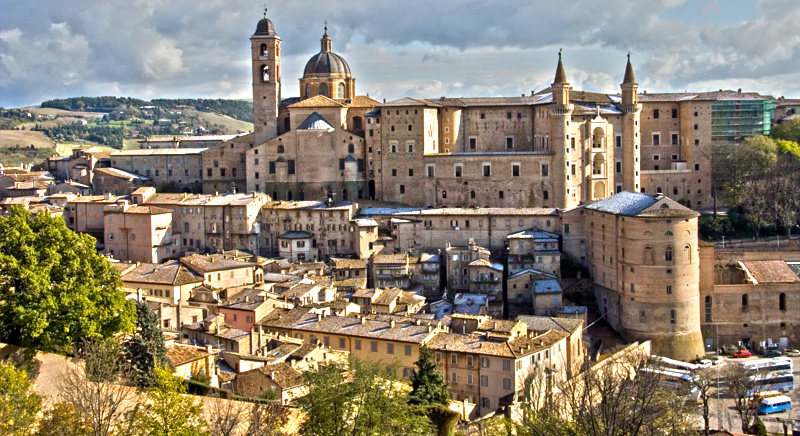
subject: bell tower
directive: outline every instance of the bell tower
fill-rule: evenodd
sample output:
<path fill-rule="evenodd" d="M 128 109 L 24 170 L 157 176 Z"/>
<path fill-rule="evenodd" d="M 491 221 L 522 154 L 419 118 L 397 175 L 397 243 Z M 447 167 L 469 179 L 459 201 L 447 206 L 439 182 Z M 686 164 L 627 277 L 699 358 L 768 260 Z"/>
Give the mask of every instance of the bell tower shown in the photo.
<path fill-rule="evenodd" d="M 624 78 L 621 86 L 621 100 L 620 109 L 623 113 L 622 120 L 622 164 L 623 168 L 622 181 L 624 190 L 629 191 L 640 192 L 641 183 L 640 170 L 640 114 L 642 106 L 638 102 L 638 83 L 636 83 L 632 65 L 629 52 Z"/>
<path fill-rule="evenodd" d="M 251 51 L 254 121 L 254 144 L 258 145 L 277 136 L 278 132 L 278 112 L 281 99 L 280 62 L 280 39 L 275 32 L 273 24 L 266 16 L 267 11 L 265 7 L 264 17 L 259 21 L 255 32 L 251 37 Z"/>

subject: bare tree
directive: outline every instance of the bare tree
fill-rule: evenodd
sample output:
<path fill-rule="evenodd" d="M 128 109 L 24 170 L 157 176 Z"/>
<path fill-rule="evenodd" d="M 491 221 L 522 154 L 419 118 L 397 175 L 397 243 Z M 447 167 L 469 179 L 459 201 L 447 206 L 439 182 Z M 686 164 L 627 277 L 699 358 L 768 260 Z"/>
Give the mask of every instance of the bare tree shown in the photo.
<path fill-rule="evenodd" d="M 254 404 L 251 409 L 248 420 L 248 427 L 245 436 L 282 436 L 285 434 L 283 429 L 288 420 L 286 410 L 280 403 L 280 401 L 260 403 Z"/>
<path fill-rule="evenodd" d="M 81 423 L 90 429 L 90 434 L 94 436 L 105 436 L 117 434 L 126 414 L 133 406 L 136 395 L 135 389 L 119 384 L 121 372 L 120 347 L 112 339 L 85 343 L 80 355 L 85 359 L 84 368 L 78 367 L 67 370 L 57 383 L 60 399 L 73 408 Z"/>
<path fill-rule="evenodd" d="M 211 402 L 211 407 L 207 409 L 206 418 L 212 436 L 231 436 L 241 434 L 247 424 L 249 404 L 244 402 L 224 399 L 216 395 Z"/>
<path fill-rule="evenodd" d="M 741 363 L 731 363 L 726 366 L 724 378 L 727 384 L 727 389 L 729 393 L 733 398 L 735 407 L 740 418 L 742 432 L 748 433 L 757 412 L 757 407 L 755 401 L 755 392 L 756 384 L 754 378 L 751 378 L 749 373 Z"/>
<path fill-rule="evenodd" d="M 684 398 L 662 384 L 662 377 L 657 366 L 643 353 L 630 352 L 609 359 L 567 381 L 559 383 L 556 406 L 549 410 L 545 407 L 536 415 L 535 419 L 523 425 L 527 433 L 534 435 L 625 436 L 674 435 L 685 435 L 690 426 Z"/>
<path fill-rule="evenodd" d="M 705 368 L 698 371 L 694 376 L 692 380 L 692 385 L 697 388 L 698 396 L 698 400 L 701 405 L 701 412 L 704 423 L 704 434 L 708 436 L 710 431 L 710 400 L 712 397 L 712 389 L 719 377 L 719 367 L 714 368 Z"/>

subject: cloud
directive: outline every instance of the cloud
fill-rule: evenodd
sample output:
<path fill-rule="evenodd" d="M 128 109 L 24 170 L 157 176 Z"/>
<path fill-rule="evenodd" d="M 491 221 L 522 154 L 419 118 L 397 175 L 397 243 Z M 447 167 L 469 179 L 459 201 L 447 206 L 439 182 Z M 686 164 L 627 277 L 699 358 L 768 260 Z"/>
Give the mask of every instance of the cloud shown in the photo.
<path fill-rule="evenodd" d="M 334 50 L 348 59 L 358 84 L 358 92 L 395 98 L 408 94 L 419 96 L 515 95 L 548 86 L 552 79 L 557 49 L 564 46 L 567 73 L 576 89 L 616 93 L 623 70 L 625 52 L 632 50 L 637 79 L 650 91 L 701 90 L 709 84 L 749 84 L 754 91 L 790 93 L 800 75 L 800 15 L 795 0 L 759 0 L 750 13 L 737 16 L 731 10 L 740 7 L 712 0 L 697 4 L 683 0 L 639 0 L 635 2 L 599 2 L 591 0 L 520 2 L 516 0 L 482 0 L 371 2 L 293 0 L 275 4 L 268 14 L 282 40 L 282 68 L 284 96 L 298 95 L 297 80 L 307 59 L 318 50 L 324 20 L 328 20 Z M 34 2 L 0 1 L 0 105 L 7 106 L 36 103 L 44 99 L 87 94 L 127 94 L 140 97 L 241 97 L 250 94 L 249 39 L 262 12 L 252 1 L 137 0 L 114 2 L 38 0 Z"/>

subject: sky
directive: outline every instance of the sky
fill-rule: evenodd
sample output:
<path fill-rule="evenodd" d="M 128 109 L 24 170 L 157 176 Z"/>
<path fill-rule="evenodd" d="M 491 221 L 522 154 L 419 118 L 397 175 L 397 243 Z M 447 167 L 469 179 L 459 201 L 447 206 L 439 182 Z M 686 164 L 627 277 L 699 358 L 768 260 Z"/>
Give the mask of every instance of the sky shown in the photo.
<path fill-rule="evenodd" d="M 266 2 L 269 17 L 282 41 L 282 97 L 299 96 L 299 78 L 308 59 L 319 51 L 324 24 L 327 20 L 334 51 L 344 57 L 351 67 L 358 94 L 389 100 L 407 96 L 424 98 L 521 95 L 546 88 L 553 80 L 558 50 L 562 49 L 567 77 L 574 89 L 618 94 L 628 51 L 642 92 L 690 92 L 740 88 L 780 97 L 800 98 L 800 6 L 799 0 L 480 0 L 402 0 L 341 1 L 275 0 Z M 32 106 L 51 98 L 109 95 L 150 98 L 251 98 L 249 55 L 249 40 L 266 4 L 261 1 L 227 0 L 0 0 L 0 107 Z"/>

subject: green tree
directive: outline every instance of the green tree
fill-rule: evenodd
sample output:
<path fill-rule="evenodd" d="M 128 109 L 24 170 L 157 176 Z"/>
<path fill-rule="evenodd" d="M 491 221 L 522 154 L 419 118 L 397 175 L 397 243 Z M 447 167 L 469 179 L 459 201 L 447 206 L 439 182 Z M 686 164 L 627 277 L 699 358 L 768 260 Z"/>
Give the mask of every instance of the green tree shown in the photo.
<path fill-rule="evenodd" d="M 800 117 L 795 117 L 790 120 L 774 126 L 771 129 L 771 135 L 773 138 L 800 143 Z"/>
<path fill-rule="evenodd" d="M 139 435 L 169 436 L 200 436 L 209 434 L 202 416 L 202 405 L 185 395 L 186 389 L 183 383 L 172 375 L 171 368 L 160 366 L 153 371 L 154 377 L 154 384 L 147 392 L 147 402 L 133 413 L 133 427 Z"/>
<path fill-rule="evenodd" d="M 17 345 L 43 350 L 68 352 L 73 342 L 89 338 L 106 337 L 131 329 L 133 322 L 133 306 L 119 290 L 121 283 L 118 274 L 104 257 L 95 251 L 95 239 L 90 236 L 75 233 L 67 228 L 62 218 L 41 214 L 33 216 L 20 207 L 14 207 L 8 216 L 0 218 L 0 340 Z"/>
<path fill-rule="evenodd" d="M 143 387 L 152 385 L 155 380 L 154 373 L 155 368 L 169 364 L 166 354 L 166 349 L 158 318 L 149 308 L 146 302 L 136 302 L 136 316 L 135 331 L 125 344 L 125 354 L 130 366 L 128 373 L 135 385 Z"/>
<path fill-rule="evenodd" d="M 22 435 L 27 433 L 34 423 L 41 406 L 41 397 L 32 390 L 32 384 L 29 380 L 26 372 L 16 369 L 13 365 L 0 361 L 0 434 L 9 435 Z"/>
<path fill-rule="evenodd" d="M 390 434 L 405 435 L 430 435 L 433 429 L 429 420 L 419 408 L 408 404 L 407 386 L 397 378 L 397 365 L 387 367 L 379 363 L 354 360 L 347 364 L 334 364 L 315 371 L 304 373 L 304 378 L 309 390 L 307 395 L 297 400 L 306 417 L 299 429 L 299 435 L 330 436 L 350 435 L 355 436 L 373 436 Z"/>
<path fill-rule="evenodd" d="M 448 387 L 443 378 L 442 374 L 437 365 L 432 358 L 432 351 L 428 348 L 424 346 L 420 347 L 419 358 L 415 363 L 417 369 L 412 378 L 412 391 L 409 397 L 410 404 L 421 405 L 426 405 L 437 404 L 448 405 L 450 401 L 450 396 Z"/>

